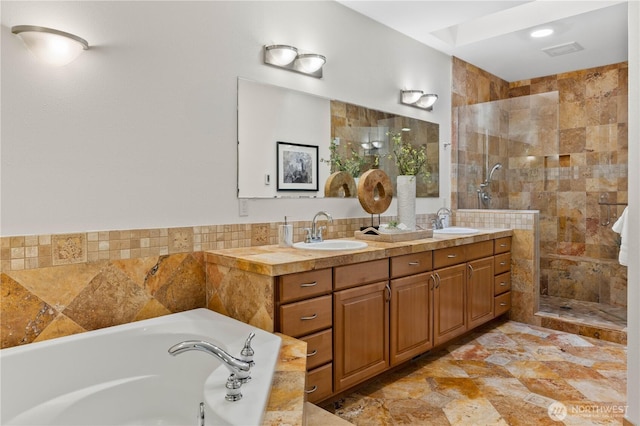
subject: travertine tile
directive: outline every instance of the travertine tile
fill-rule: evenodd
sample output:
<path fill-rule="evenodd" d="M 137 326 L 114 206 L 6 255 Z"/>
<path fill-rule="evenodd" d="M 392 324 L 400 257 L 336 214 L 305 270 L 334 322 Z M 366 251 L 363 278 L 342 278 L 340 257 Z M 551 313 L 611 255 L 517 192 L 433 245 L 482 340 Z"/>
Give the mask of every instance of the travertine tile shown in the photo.
<path fill-rule="evenodd" d="M 511 321 L 498 320 L 463 338 L 446 349 L 418 359 L 369 383 L 356 388 L 340 399 L 320 404 L 325 409 L 356 425 L 400 424 L 423 425 L 561 425 L 550 414 L 554 404 L 562 404 L 569 410 L 578 405 L 608 404 L 622 407 L 622 411 L 606 414 L 597 419 L 590 417 L 587 411 L 572 411 L 563 424 L 579 425 L 598 424 L 621 425 L 626 402 L 625 387 L 626 350 L 624 346 Z M 482 360 L 471 354 L 480 354 L 490 354 Z M 452 364 L 466 373 L 451 368 Z"/>

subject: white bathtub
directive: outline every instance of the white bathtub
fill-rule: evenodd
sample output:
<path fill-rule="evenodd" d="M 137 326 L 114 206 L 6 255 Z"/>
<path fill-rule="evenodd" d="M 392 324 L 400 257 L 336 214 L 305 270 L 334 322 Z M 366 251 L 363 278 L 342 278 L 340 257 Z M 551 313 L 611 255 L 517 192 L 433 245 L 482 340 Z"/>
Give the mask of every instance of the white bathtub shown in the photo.
<path fill-rule="evenodd" d="M 190 311 L 2 350 L 0 354 L 1 391 L 0 396 L 0 425 L 174 425 L 185 426 L 198 425 L 200 404 L 204 403 L 205 425 L 260 425 L 267 402 L 281 342 L 280 337 L 205 309 Z M 170 346 L 185 340 L 207 340 L 237 357 L 251 331 L 257 333 L 252 342 L 255 364 L 251 371 L 252 380 L 241 387 L 243 398 L 235 402 L 225 401 L 228 372 L 215 357 L 203 352 L 192 351 L 173 356 L 168 353 Z"/>

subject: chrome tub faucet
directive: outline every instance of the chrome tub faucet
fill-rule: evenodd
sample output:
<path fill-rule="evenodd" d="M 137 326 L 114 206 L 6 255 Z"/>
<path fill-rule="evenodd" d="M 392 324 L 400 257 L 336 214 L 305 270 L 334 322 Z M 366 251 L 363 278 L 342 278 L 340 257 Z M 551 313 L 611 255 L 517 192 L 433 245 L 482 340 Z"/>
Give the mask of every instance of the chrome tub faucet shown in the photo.
<path fill-rule="evenodd" d="M 256 333 L 250 333 L 241 352 L 240 359 L 234 357 L 221 348 L 209 342 L 200 340 L 189 340 L 181 342 L 171 347 L 168 351 L 170 355 L 175 356 L 182 353 L 190 351 L 201 351 L 213 356 L 220 361 L 231 373 L 226 383 L 227 392 L 226 399 L 230 401 L 236 401 L 242 398 L 240 390 L 241 385 L 251 380 L 250 371 L 254 364 L 253 358 L 254 352 L 251 346 L 251 341 Z"/>

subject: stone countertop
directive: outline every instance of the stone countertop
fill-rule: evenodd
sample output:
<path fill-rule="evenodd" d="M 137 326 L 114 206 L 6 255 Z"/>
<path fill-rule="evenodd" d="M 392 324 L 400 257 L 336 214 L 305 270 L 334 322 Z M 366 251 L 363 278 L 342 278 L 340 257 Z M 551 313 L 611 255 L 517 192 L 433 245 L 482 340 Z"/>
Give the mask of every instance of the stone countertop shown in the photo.
<path fill-rule="evenodd" d="M 276 276 L 374 260 L 387 258 L 395 256 L 468 244 L 512 235 L 513 231 L 509 229 L 495 228 L 485 228 L 474 234 L 457 235 L 453 234 L 447 235 L 440 234 L 431 238 L 399 242 L 381 242 L 366 240 L 368 247 L 357 250 L 331 251 L 297 249 L 292 247 L 280 247 L 276 245 L 272 245 L 216 250 L 204 252 L 206 262 L 268 276 Z M 357 238 L 344 238 L 352 240 Z"/>

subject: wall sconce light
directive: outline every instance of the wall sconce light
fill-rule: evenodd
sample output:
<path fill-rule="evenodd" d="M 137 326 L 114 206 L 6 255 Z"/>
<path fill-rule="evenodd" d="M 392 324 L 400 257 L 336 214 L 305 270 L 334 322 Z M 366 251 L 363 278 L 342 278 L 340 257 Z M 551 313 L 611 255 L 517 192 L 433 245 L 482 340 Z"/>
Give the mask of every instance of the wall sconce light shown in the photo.
<path fill-rule="evenodd" d="M 20 37 L 32 53 L 39 59 L 46 63 L 57 66 L 62 66 L 68 64 L 78 57 L 83 50 L 87 50 L 89 46 L 87 41 L 75 35 L 65 32 L 45 27 L 26 25 L 13 26 L 11 32 Z"/>
<path fill-rule="evenodd" d="M 432 111 L 434 102 L 436 102 L 438 98 L 438 94 L 424 94 L 424 92 L 420 90 L 401 90 L 401 103 L 430 111 Z"/>
<path fill-rule="evenodd" d="M 326 57 L 322 55 L 313 53 L 298 53 L 298 48 L 288 45 L 264 45 L 264 63 L 281 68 L 311 76 L 318 78 L 322 78 L 322 68 L 326 61 Z"/>

